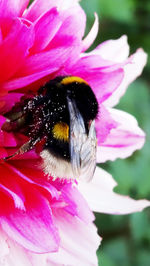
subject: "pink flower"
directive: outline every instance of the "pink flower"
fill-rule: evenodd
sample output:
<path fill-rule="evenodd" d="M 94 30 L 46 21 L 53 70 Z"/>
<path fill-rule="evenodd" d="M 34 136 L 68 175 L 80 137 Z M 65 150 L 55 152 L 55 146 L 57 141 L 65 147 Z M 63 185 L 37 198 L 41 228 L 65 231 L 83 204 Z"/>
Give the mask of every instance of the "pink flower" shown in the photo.
<path fill-rule="evenodd" d="M 136 53 L 128 58 L 129 49 L 125 35 L 119 39 L 104 42 L 91 52 L 84 53 L 94 41 L 98 31 L 98 19 L 96 14 L 94 24 L 88 36 L 84 38 L 86 17 L 77 0 L 58 0 L 52 1 L 36 0 L 27 8 L 29 0 L 2 0 L 0 4 L 0 112 L 0 126 L 4 125 L 5 119 L 4 114 L 30 90 L 36 91 L 43 83 L 58 76 L 65 75 L 79 76 L 87 81 L 93 90 L 99 103 L 99 114 L 96 124 L 96 129 L 98 142 L 97 161 L 102 162 L 119 158 L 125 158 L 143 146 L 145 137 L 143 132 L 138 126 L 136 121 L 131 115 L 113 108 L 125 91 L 127 87 L 141 72 L 146 62 L 146 56 L 143 50 L 139 49 Z M 37 265 L 97 265 L 96 251 L 100 241 L 93 223 L 94 217 L 91 210 L 104 213 L 123 214 L 139 211 L 150 205 L 148 201 L 144 200 L 137 201 L 114 193 L 113 189 L 116 184 L 110 175 L 97 167 L 93 180 L 89 183 L 84 183 L 80 181 L 76 184 L 58 179 L 54 181 L 43 174 L 39 167 L 41 159 L 34 150 L 7 161 L 1 160 L 0 169 L 0 198 L 1 202 L 0 215 L 1 230 L 0 235 L 1 250 L 0 255 L 0 265 Z M 23 135 L 16 133 L 10 133 L 0 130 L 0 159 L 15 152 L 26 139 Z"/>

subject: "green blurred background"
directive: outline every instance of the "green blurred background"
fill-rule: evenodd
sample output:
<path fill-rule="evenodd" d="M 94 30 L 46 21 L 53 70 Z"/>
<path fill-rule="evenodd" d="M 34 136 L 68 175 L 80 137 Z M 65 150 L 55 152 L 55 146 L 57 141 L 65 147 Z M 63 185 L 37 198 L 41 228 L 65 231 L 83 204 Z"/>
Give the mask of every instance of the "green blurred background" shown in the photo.
<path fill-rule="evenodd" d="M 142 150 L 135 152 L 131 158 L 124 160 L 119 159 L 114 162 L 110 162 L 101 166 L 111 173 L 118 183 L 118 187 L 114 191 L 124 194 L 128 194 L 136 199 L 145 198 L 150 199 L 150 113 L 150 57 L 141 77 L 136 80 L 128 89 L 125 95 L 121 100 L 117 108 L 124 110 L 132 114 L 137 118 L 139 125 L 143 128 L 147 135 L 145 146 Z M 98 252 L 99 266 L 150 266 L 150 208 L 143 211 L 143 212 L 125 216 L 115 216 L 110 215 L 96 214 L 96 224 L 99 229 L 99 233 L 104 239 Z M 146 52 L 150 53 L 150 0 L 82 0 L 81 4 L 87 15 L 87 32 L 88 32 L 94 20 L 93 12 L 97 11 L 100 21 L 100 30 L 97 38 L 92 48 L 101 42 L 108 39 L 115 39 L 126 33 L 128 40 L 132 53 L 139 47 L 143 47 Z"/>

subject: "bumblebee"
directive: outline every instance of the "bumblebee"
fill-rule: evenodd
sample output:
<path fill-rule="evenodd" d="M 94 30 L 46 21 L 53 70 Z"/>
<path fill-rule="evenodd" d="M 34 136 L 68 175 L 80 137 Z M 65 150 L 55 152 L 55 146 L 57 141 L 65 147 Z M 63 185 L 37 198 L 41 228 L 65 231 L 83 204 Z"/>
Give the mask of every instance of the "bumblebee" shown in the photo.
<path fill-rule="evenodd" d="M 1 129 L 8 132 L 20 132 L 30 139 L 14 154 L 4 159 L 8 159 L 17 155 L 22 154 L 36 147 L 41 147 L 39 152 L 43 162 L 42 167 L 45 173 L 57 179 L 57 177 L 66 179 L 79 178 L 90 180 L 93 176 L 96 164 L 96 150 L 97 142 L 95 128 L 95 120 L 98 114 L 98 103 L 92 90 L 86 81 L 78 77 L 70 76 L 60 76 L 46 83 L 38 90 L 36 94 L 30 93 L 20 99 L 20 102 L 16 103 L 10 111 L 5 114 L 6 120 Z"/>

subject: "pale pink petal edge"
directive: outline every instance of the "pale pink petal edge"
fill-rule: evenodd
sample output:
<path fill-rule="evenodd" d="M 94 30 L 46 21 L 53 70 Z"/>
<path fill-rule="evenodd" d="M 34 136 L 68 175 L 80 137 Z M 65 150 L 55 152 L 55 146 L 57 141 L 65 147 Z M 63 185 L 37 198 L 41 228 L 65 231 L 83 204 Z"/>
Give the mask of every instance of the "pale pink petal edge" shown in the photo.
<path fill-rule="evenodd" d="M 105 41 L 96 47 L 91 53 L 98 54 L 101 56 L 102 56 L 103 59 L 111 61 L 115 63 L 119 63 L 124 62 L 127 58 L 129 54 L 129 46 L 127 41 L 127 37 L 128 36 L 124 35 L 119 38 L 115 40 L 109 40 Z"/>
<path fill-rule="evenodd" d="M 90 183 L 85 183 L 79 182 L 78 187 L 79 190 L 88 202 L 89 206 L 93 211 L 103 213 L 120 215 L 125 214 L 142 211 L 143 209 L 150 206 L 150 201 L 146 200 L 135 200 L 127 196 L 117 194 L 117 193 L 113 192 L 114 187 L 118 184 L 113 180 L 113 179 L 111 175 L 102 169 L 101 169 L 97 167 L 93 179 Z"/>
<path fill-rule="evenodd" d="M 83 39 L 82 45 L 83 45 L 82 51 L 86 51 L 92 44 L 96 38 L 96 37 L 98 33 L 99 26 L 99 22 L 97 13 L 94 13 L 95 17 L 95 20 L 93 25 L 90 31 L 87 36 Z"/>
<path fill-rule="evenodd" d="M 4 266 L 42 266 L 61 266 L 65 265 L 76 266 L 76 265 L 81 266 L 85 265 L 88 266 L 98 266 L 98 263 L 96 254 L 96 250 L 101 242 L 101 238 L 98 236 L 96 226 L 92 223 L 88 226 L 83 223 L 79 224 L 81 223 L 74 217 L 71 218 L 77 221 L 73 222 L 71 227 L 66 227 L 71 230 L 71 236 L 74 235 L 73 239 L 66 231 L 64 235 L 64 229 L 61 229 L 60 232 L 62 239 L 61 245 L 58 252 L 43 254 L 39 254 L 33 253 L 25 249 L 12 240 L 1 230 L 0 233 L 0 243 L 1 247 L 0 258 L 0 262 L 5 262 Z M 77 222 L 77 232 L 79 229 L 79 234 L 76 234 L 76 230 L 73 230 Z"/>
<path fill-rule="evenodd" d="M 147 61 L 147 55 L 144 51 L 144 50 L 140 48 L 140 49 L 137 50 L 135 54 L 131 55 L 131 60 L 129 60 L 129 63 L 124 66 L 124 78 L 121 83 L 117 90 L 106 100 L 104 104 L 107 106 L 112 107 L 116 105 L 124 94 L 126 90 L 130 83 L 131 83 L 139 76 L 140 76 Z"/>
<path fill-rule="evenodd" d="M 120 125 L 114 129 L 112 129 L 109 135 L 104 143 L 100 146 L 98 146 L 97 151 L 97 162 L 101 162 L 101 163 L 109 160 L 113 161 L 117 159 L 118 158 L 123 158 L 123 159 L 132 155 L 135 151 L 140 149 L 143 147 L 145 140 L 145 134 L 142 129 L 139 128 L 137 121 L 133 116 L 123 111 L 115 109 L 110 108 L 108 109 L 112 118 L 115 121 Z"/>

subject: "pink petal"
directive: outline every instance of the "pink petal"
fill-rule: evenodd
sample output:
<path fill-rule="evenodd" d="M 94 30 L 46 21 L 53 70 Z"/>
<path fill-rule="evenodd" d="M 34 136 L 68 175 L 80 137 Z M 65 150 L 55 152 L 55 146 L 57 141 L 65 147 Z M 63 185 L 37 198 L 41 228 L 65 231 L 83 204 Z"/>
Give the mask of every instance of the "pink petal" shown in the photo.
<path fill-rule="evenodd" d="M 54 224 L 52 219 L 52 215 L 50 207 L 46 199 L 36 190 L 32 186 L 32 190 L 27 184 L 26 191 L 26 204 L 25 202 L 26 211 L 23 211 L 16 209 L 11 208 L 10 213 L 8 211 L 3 213 L 0 218 L 0 221 L 2 228 L 8 235 L 10 237 L 16 241 L 25 248 L 37 253 L 53 252 L 57 251 L 58 247 L 59 239 L 57 230 Z"/>
<path fill-rule="evenodd" d="M 3 104 L 4 105 L 0 106 L 0 111 L 1 113 L 5 113 L 9 111 L 13 106 L 16 102 L 18 102 L 23 95 L 24 94 L 18 93 L 12 93 L 14 92 L 7 94 L 3 96 L 1 96 L 1 102 L 3 102 Z"/>
<path fill-rule="evenodd" d="M 82 262 L 79 262 L 79 259 L 72 255 L 72 254 L 61 248 L 57 253 L 38 254 L 30 252 L 19 245 L 14 241 L 12 240 L 1 230 L 0 233 L 0 244 L 1 248 L 0 257 L 0 261 L 5 262 L 5 266 L 57 266 L 61 266 L 68 265 L 72 266 L 81 265 L 83 266 Z M 98 265 L 94 255 L 95 262 L 97 263 L 91 262 L 93 263 L 89 262 L 84 265 L 89 266 L 96 266 Z M 89 227 L 91 232 L 95 233 L 95 229 L 93 225 L 92 228 Z M 86 256 L 89 255 L 87 252 Z"/>
<path fill-rule="evenodd" d="M 0 73 L 1 73 L 0 77 L 0 81 L 3 82 L 13 76 L 16 72 L 24 60 L 26 55 L 28 54 L 28 50 L 31 46 L 33 42 L 33 34 L 31 28 L 29 28 L 23 24 L 22 23 L 19 19 L 16 19 L 14 23 L 13 24 L 11 31 L 5 39 L 0 46 L 0 59 L 1 57 L 0 64 Z"/>
<path fill-rule="evenodd" d="M 0 130 L 0 145 L 4 146 L 5 147 L 15 147 L 17 146 L 17 142 L 13 134 L 14 133 L 10 133 L 4 132 Z"/>
<path fill-rule="evenodd" d="M 50 69 L 45 70 L 29 75 L 27 75 L 27 76 L 14 79 L 13 79 L 2 84 L 1 88 L 6 90 L 9 91 L 14 90 L 25 87 L 31 84 L 36 81 L 40 80 L 42 78 L 51 74 L 52 73 L 57 71 L 59 69 L 56 67 L 50 67 Z M 40 87 L 39 85 L 38 88 Z"/>
<path fill-rule="evenodd" d="M 86 23 L 86 16 L 83 10 L 79 4 L 78 5 L 77 1 L 72 1 L 72 5 L 62 13 L 62 17 L 64 18 L 64 21 L 58 33 L 59 34 L 64 35 L 62 36 L 68 35 L 73 36 L 77 36 L 75 37 L 81 40 L 84 34 Z"/>
<path fill-rule="evenodd" d="M 61 240 L 60 244 L 60 248 L 58 252 L 56 253 L 51 253 L 48 257 L 50 262 L 56 263 L 56 265 L 68 265 L 77 266 L 75 265 L 84 266 L 82 265 L 91 266 L 97 266 L 98 264 L 97 260 L 96 251 L 100 243 L 100 239 L 98 235 L 97 236 L 96 227 L 92 223 L 86 224 L 79 220 L 79 219 L 68 214 L 66 214 L 62 211 L 55 213 L 56 218 L 56 222 L 59 228 L 60 236 Z"/>
<path fill-rule="evenodd" d="M 74 54 L 70 55 L 71 60 L 73 56 L 75 60 L 72 61 L 77 61 L 79 54 L 81 50 L 81 40 L 84 34 L 85 29 L 86 17 L 84 12 L 80 6 L 77 2 L 78 1 L 70 0 L 71 1 L 65 0 L 62 5 L 60 11 L 60 17 L 62 21 L 62 24 L 54 37 L 47 47 L 47 50 L 58 47 L 63 46 L 66 41 L 70 39 L 74 39 L 75 43 L 72 43 L 72 46 L 74 46 Z M 78 46 L 78 53 L 76 56 L 76 42 Z"/>
<path fill-rule="evenodd" d="M 0 5 L 0 15 L 1 19 L 3 17 L 14 17 L 22 15 L 22 14 L 24 10 L 27 6 L 29 2 L 29 0 L 1 0 Z"/>
<path fill-rule="evenodd" d="M 80 191 L 87 201 L 91 209 L 92 210 L 96 212 L 114 214 L 127 214 L 141 211 L 145 208 L 149 206 L 150 206 L 150 202 L 146 200 L 135 200 L 130 198 L 130 197 L 117 194 L 117 193 L 113 192 L 113 188 L 117 185 L 115 181 L 113 180 L 112 176 L 105 171 L 97 167 L 93 179 L 90 183 L 86 183 L 80 182 L 78 187 Z"/>
<path fill-rule="evenodd" d="M 1 27 L 0 28 L 0 45 L 1 45 L 3 38 Z"/>
<path fill-rule="evenodd" d="M 56 187 L 55 182 L 53 186 L 53 184 L 52 180 L 50 184 L 47 179 L 47 176 L 45 176 L 42 170 L 42 166 L 40 170 L 41 160 L 38 158 L 34 159 L 33 157 L 31 161 L 31 158 L 30 160 L 28 159 L 24 160 L 24 164 L 22 166 L 22 161 L 15 160 L 10 164 L 7 165 L 8 168 L 9 166 L 9 171 L 14 171 L 12 172 L 16 175 L 15 176 L 19 177 L 18 183 L 20 183 L 21 178 L 31 184 L 34 184 L 37 189 L 42 188 L 48 192 L 47 196 L 48 200 L 54 199 L 58 199 L 60 195 L 60 194 Z M 42 189 L 41 192 L 42 194 Z"/>
<path fill-rule="evenodd" d="M 86 23 L 86 15 L 84 11 L 81 7 L 78 0 L 66 0 L 61 3 L 60 10 L 62 9 L 62 10 L 64 9 L 63 15 L 67 18 L 63 27 L 64 34 L 66 29 L 66 33 L 68 33 L 73 36 L 75 36 L 79 39 L 81 40 L 84 35 L 85 31 Z M 68 23 L 69 23 L 69 17 L 71 18 L 70 22 L 70 26 Z"/>
<path fill-rule="evenodd" d="M 25 13 L 24 15 L 27 19 L 31 21 L 35 21 L 37 19 L 43 14 L 49 10 L 55 7 L 63 14 L 65 11 L 70 10 L 70 14 L 75 14 L 79 19 L 80 24 L 81 28 L 80 29 L 84 27 L 85 29 L 85 14 L 80 5 L 79 5 L 77 0 L 53 0 L 49 1 L 43 0 L 36 0 L 32 2 L 32 3 Z M 81 18 L 83 19 L 80 19 Z"/>
<path fill-rule="evenodd" d="M 109 40 L 102 43 L 95 48 L 92 52 L 92 54 L 96 54 L 101 56 L 103 59 L 114 62 L 114 63 L 118 63 L 122 62 L 127 59 L 127 58 L 129 54 L 129 46 L 127 42 L 127 35 L 126 37 L 125 35 L 120 38 L 116 40 Z"/>
<path fill-rule="evenodd" d="M 73 54 L 73 50 L 76 56 L 76 50 L 78 50 L 77 44 L 75 39 L 73 38 L 66 38 L 65 42 L 60 46 L 56 48 L 57 47 L 55 47 L 49 51 L 43 52 L 36 54 L 33 55 L 27 58 L 22 67 L 22 68 L 19 69 L 19 76 L 24 76 L 29 75 L 43 71 L 49 70 L 49 74 L 53 72 L 49 69 L 58 69 L 61 67 L 65 67 L 63 66 L 68 62 L 70 58 L 70 57 L 74 57 Z M 72 59 L 70 60 L 71 62 L 72 60 Z M 60 59 L 61 57 L 61 61 Z"/>
<path fill-rule="evenodd" d="M 54 9 L 51 9 L 42 16 L 36 21 L 34 25 L 35 37 L 35 41 L 33 46 L 30 52 L 34 53 L 38 52 L 46 47 L 50 42 L 58 30 L 62 23 L 60 19 L 59 13 L 57 12 L 56 8 L 52 8 Z"/>
<path fill-rule="evenodd" d="M 131 63 L 125 65 L 124 68 L 124 78 L 122 82 L 118 88 L 105 103 L 105 105 L 110 106 L 110 107 L 116 105 L 124 94 L 126 90 L 130 83 L 134 81 L 138 76 L 140 76 L 145 65 L 147 60 L 147 56 L 143 49 L 138 49 L 135 54 L 134 54 L 130 57 L 131 59 Z"/>
<path fill-rule="evenodd" d="M 14 202 L 15 207 L 20 209 L 21 210 L 25 210 L 24 202 L 25 200 L 23 192 L 17 181 L 15 176 L 13 172 L 7 167 L 7 163 L 1 162 L 0 166 L 1 180 L 0 189 L 6 196 L 11 198 Z M 5 204 L 3 207 L 6 208 Z"/>
<path fill-rule="evenodd" d="M 4 158 L 4 157 L 8 156 L 8 154 L 6 150 L 7 149 L 5 149 L 1 147 L 0 148 L 0 159 Z"/>
<path fill-rule="evenodd" d="M 36 0 L 32 2 L 32 3 L 26 11 L 24 15 L 24 17 L 33 22 L 34 21 L 40 17 L 41 15 L 54 7 L 58 7 L 60 5 L 61 1 L 59 0 L 53 0 L 49 1 L 41 0 Z"/>
<path fill-rule="evenodd" d="M 98 117 L 98 119 L 96 119 L 96 125 L 95 123 L 96 130 L 96 134 L 99 147 L 101 144 L 102 143 L 107 139 L 107 137 L 110 133 L 110 132 L 112 129 L 117 127 L 117 123 L 113 120 L 110 114 L 107 109 L 102 105 L 104 104 L 101 104 L 100 107 Z"/>
<path fill-rule="evenodd" d="M 2 252 L 0 252 L 0 261 L 6 263 L 3 265 L 8 266 L 47 266 L 46 261 L 46 255 L 42 255 L 38 254 L 34 253 L 30 253 L 25 249 L 23 248 L 14 241 L 11 239 L 1 230 L 0 233 L 0 244 Z M 36 256 L 41 264 L 34 264 L 32 260 L 32 257 Z M 44 262 L 41 258 L 43 256 L 45 259 L 45 265 Z"/>
<path fill-rule="evenodd" d="M 82 10 L 84 12 L 79 3 L 79 0 L 58 0 L 57 3 L 58 9 L 65 10 L 69 9 L 70 8 L 75 8 L 75 7 L 79 9 L 80 10 Z M 59 6 L 58 4 L 59 2 Z M 84 14 L 85 16 L 85 13 Z"/>
<path fill-rule="evenodd" d="M 86 51 L 92 44 L 96 38 L 97 34 L 98 34 L 99 24 L 98 17 L 96 13 L 94 14 L 95 16 L 95 20 L 93 25 L 90 31 L 87 36 L 83 39 L 82 46 L 83 46 L 82 51 Z"/>
<path fill-rule="evenodd" d="M 48 182 L 47 178 L 43 173 L 42 169 L 40 169 L 40 167 L 41 161 L 33 160 L 25 160 L 23 165 L 22 166 L 22 162 L 18 162 L 12 161 L 12 165 L 8 165 L 9 167 L 9 172 L 14 171 L 12 172 L 21 179 L 28 181 L 30 184 L 34 184 L 38 188 L 42 188 L 48 192 L 47 195 L 47 199 L 50 200 L 51 206 L 52 209 L 57 208 L 59 208 L 59 204 L 58 201 L 60 201 L 60 208 L 62 207 L 67 212 L 74 216 L 76 215 L 77 216 L 86 223 L 92 222 L 94 218 L 93 215 L 89 209 L 87 204 L 78 191 L 75 187 L 73 187 L 71 183 L 64 183 L 60 182 L 60 185 L 57 180 L 55 181 Z M 52 198 L 54 201 L 53 203 L 51 200 Z M 42 194 L 42 190 L 40 190 L 41 192 Z M 61 204 L 63 201 L 63 205 Z M 39 167 L 36 166 L 39 165 Z M 19 179 L 18 182 L 19 184 Z M 54 200 L 56 199 L 57 201 Z"/>
<path fill-rule="evenodd" d="M 66 184 L 61 190 L 61 192 L 63 199 L 67 205 L 64 209 L 65 210 L 72 215 L 75 216 L 75 215 L 79 217 L 80 219 L 86 223 L 89 223 L 93 221 L 94 219 L 94 217 L 91 211 L 90 211 L 88 206 L 86 202 L 83 198 L 81 194 L 79 193 L 77 189 L 70 184 Z"/>
<path fill-rule="evenodd" d="M 40 265 L 45 266 L 59 266 L 57 265 L 56 265 L 52 263 L 52 264 L 48 262 L 47 258 L 49 254 L 50 253 L 46 254 L 40 254 L 32 253 L 28 252 L 27 256 L 28 256 L 29 261 L 31 265 L 32 266 L 42 266 Z"/>
<path fill-rule="evenodd" d="M 13 134 L 14 133 L 8 133 L 1 130 L 1 127 L 6 120 L 6 118 L 4 118 L 4 117 L 0 115 L 0 146 L 7 147 L 16 147 L 17 143 L 15 138 Z"/>
<path fill-rule="evenodd" d="M 113 109 L 109 109 L 110 114 L 113 120 L 117 122 L 118 124 L 117 128 L 112 129 L 106 140 L 106 141 L 99 146 L 97 152 L 97 158 L 98 162 L 104 162 L 108 160 L 114 160 L 118 158 L 125 158 L 131 155 L 135 150 L 140 149 L 141 149 L 144 143 L 145 139 L 145 135 L 143 131 L 139 128 L 136 120 L 133 116 L 122 111 L 117 110 Z"/>
<path fill-rule="evenodd" d="M 1 184 L 0 185 L 0 191 L 1 191 L 6 195 L 11 198 L 14 202 L 14 206 L 19 209 L 25 211 L 25 207 L 23 202 L 21 198 L 15 193 L 11 190 L 7 188 Z"/>
<path fill-rule="evenodd" d="M 80 48 L 76 39 L 77 38 L 70 37 L 65 39 L 65 42 L 62 43 L 62 46 L 52 49 L 50 51 L 38 53 L 31 56 L 26 59 L 22 67 L 22 68 L 19 69 L 18 73 L 18 77 L 16 77 L 16 79 L 7 82 L 2 85 L 3 90 L 5 87 L 8 91 L 9 90 L 20 88 L 24 86 L 26 86 L 35 81 L 38 80 L 43 77 L 56 71 L 60 68 L 64 68 L 66 64 L 67 65 L 73 64 L 72 63 L 72 61 L 76 60 L 76 58 L 79 53 L 79 48 Z"/>
<path fill-rule="evenodd" d="M 1 246 L 0 255 L 0 261 L 5 261 L 6 259 L 6 257 L 9 253 L 9 248 L 6 240 L 7 238 L 2 231 L 1 229 L 0 231 L 0 248 Z M 7 264 L 5 265 L 7 266 Z"/>
<path fill-rule="evenodd" d="M 0 115 L 0 128 L 6 120 L 6 118 L 4 116 Z"/>

